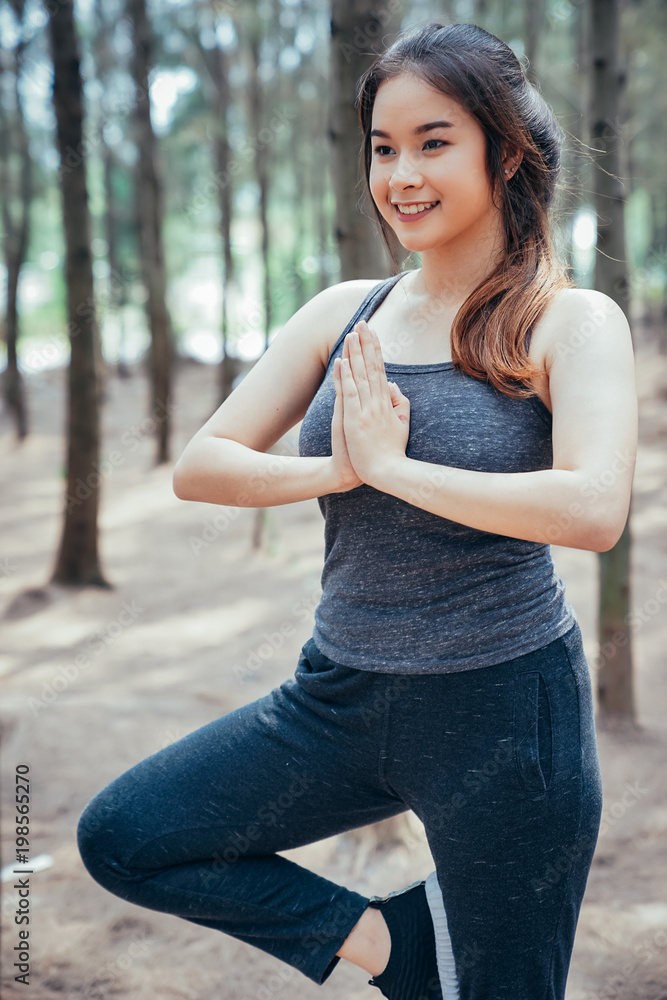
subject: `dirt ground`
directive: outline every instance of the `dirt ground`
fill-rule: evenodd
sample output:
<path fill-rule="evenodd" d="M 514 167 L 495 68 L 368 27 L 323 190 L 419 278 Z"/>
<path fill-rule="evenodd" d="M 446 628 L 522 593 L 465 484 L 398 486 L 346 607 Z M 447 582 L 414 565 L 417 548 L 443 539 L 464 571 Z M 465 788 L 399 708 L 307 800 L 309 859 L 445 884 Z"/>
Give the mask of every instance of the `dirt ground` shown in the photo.
<path fill-rule="evenodd" d="M 0 582 L 3 865 L 14 858 L 14 814 L 11 802 L 16 764 L 29 763 L 31 786 L 31 855 L 49 854 L 53 864 L 31 876 L 30 986 L 14 983 L 15 912 L 20 897 L 9 880 L 3 887 L 2 997 L 78 1000 L 180 998 L 195 1000 L 378 1000 L 365 972 L 343 961 L 323 987 L 260 951 L 224 935 L 122 901 L 101 889 L 84 871 L 73 836 L 82 807 L 105 784 L 143 758 L 235 707 L 257 698 L 293 674 L 301 646 L 311 633 L 323 555 L 323 524 L 316 500 L 268 509 L 261 549 L 251 549 L 255 511 L 235 508 L 226 519 L 222 507 L 178 501 L 171 489 L 171 466 L 153 468 L 153 442 L 143 421 L 148 411 L 146 380 L 140 369 L 128 381 L 110 377 L 104 415 L 102 458 L 117 453 L 102 481 L 100 545 L 103 569 L 113 588 L 72 591 L 47 585 L 61 530 L 64 407 L 62 371 L 32 376 L 29 385 L 31 436 L 19 448 L 6 412 L 0 418 L 2 484 Z M 634 492 L 632 605 L 643 622 L 633 635 L 640 731 L 633 736 L 598 732 L 605 791 L 603 826 L 579 923 L 568 987 L 568 1000 L 666 1000 L 667 988 L 667 678 L 664 667 L 667 523 L 667 360 L 647 338 L 637 348 L 638 387 L 641 403 L 641 443 Z M 285 855 L 363 894 L 383 893 L 429 874 L 433 867 L 419 822 L 409 813 L 406 820 L 323 840 Z M 596 554 L 554 546 L 554 558 L 580 622 L 591 669 L 595 671 Z M 174 458 L 216 406 L 214 370 L 184 362 L 177 375 Z M 295 627 L 270 657 L 252 659 L 268 634 L 287 623 Z M 90 645 L 98 629 L 105 641 Z M 286 442 L 295 446 L 296 428 Z"/>

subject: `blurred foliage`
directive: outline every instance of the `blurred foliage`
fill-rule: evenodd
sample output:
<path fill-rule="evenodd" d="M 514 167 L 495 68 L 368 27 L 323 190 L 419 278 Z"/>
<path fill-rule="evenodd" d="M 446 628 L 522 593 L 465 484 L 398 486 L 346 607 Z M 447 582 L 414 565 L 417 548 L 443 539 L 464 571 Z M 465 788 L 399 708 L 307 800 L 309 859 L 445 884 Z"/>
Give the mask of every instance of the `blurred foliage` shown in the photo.
<path fill-rule="evenodd" d="M 220 0 L 155 0 L 150 5 L 155 41 L 151 102 L 165 191 L 165 236 L 172 317 L 178 339 L 197 332 L 213 343 L 219 329 L 219 283 L 222 255 L 213 143 L 221 122 L 216 121 L 210 60 L 217 45 L 227 54 L 232 102 L 227 129 L 237 173 L 227 179 L 233 192 L 232 248 L 239 284 L 233 305 L 232 339 L 260 330 L 262 278 L 253 155 L 268 156 L 271 174 L 269 267 L 273 289 L 284 289 L 272 306 L 274 330 L 324 285 L 338 280 L 328 142 L 329 7 L 325 0 Z M 79 0 L 75 8 L 80 37 L 86 104 L 85 128 L 96 281 L 106 351 L 113 354 L 107 321 L 110 279 L 122 282 L 127 304 L 123 317 L 126 337 L 145 340 L 133 204 L 133 167 L 137 153 L 132 132 L 131 31 L 121 0 Z M 667 27 L 667 5 L 661 0 L 631 0 L 623 11 L 623 46 L 628 79 L 623 120 L 626 187 L 628 195 L 628 250 L 635 303 L 664 306 L 667 194 L 664 171 L 667 115 L 667 75 L 663 53 Z M 20 86 L 26 112 L 35 180 L 30 246 L 20 286 L 22 338 L 65 338 L 62 234 L 50 91 L 51 79 L 43 6 L 36 0 L 27 2 L 21 27 L 8 0 L 0 0 L 1 57 L 0 98 L 9 117 L 13 113 L 11 54 L 21 37 L 27 42 Z M 585 14 L 582 0 L 547 0 L 535 59 L 538 84 L 567 132 L 559 222 L 560 243 L 573 261 L 580 284 L 590 283 L 594 248 L 572 248 L 573 217 L 590 206 L 592 168 L 586 131 Z M 443 3 L 403 0 L 403 28 L 437 20 L 475 21 L 501 37 L 524 58 L 525 5 L 504 0 Z M 260 36 L 260 75 L 267 107 L 264 135 L 251 135 L 248 104 L 249 33 Z M 106 146 L 111 156 L 119 275 L 110 275 L 106 252 L 105 194 L 102 155 Z M 95 58 L 102 36 L 110 61 L 103 73 Z M 359 24 L 359 45 L 379 44 L 364 37 L 364 25 Z"/>

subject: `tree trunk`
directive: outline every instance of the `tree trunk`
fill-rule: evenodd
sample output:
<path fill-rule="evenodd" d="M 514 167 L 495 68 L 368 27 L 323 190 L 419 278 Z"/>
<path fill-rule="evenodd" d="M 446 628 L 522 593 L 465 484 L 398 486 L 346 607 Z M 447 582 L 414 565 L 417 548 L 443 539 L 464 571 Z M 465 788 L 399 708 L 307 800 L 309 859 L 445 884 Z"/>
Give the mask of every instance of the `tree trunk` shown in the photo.
<path fill-rule="evenodd" d="M 147 18 L 145 0 L 128 0 L 127 12 L 133 24 L 134 48 L 132 67 L 136 97 L 135 119 L 137 144 L 139 153 L 135 190 L 139 231 L 139 241 L 145 284 L 148 293 L 147 306 L 152 348 L 150 366 L 152 399 L 151 416 L 157 427 L 157 466 L 170 460 L 171 402 L 171 390 L 173 355 L 171 325 L 166 303 L 166 274 L 162 233 L 163 211 L 163 187 L 157 160 L 157 148 L 151 122 L 148 75 L 151 65 L 152 38 L 150 25 Z"/>
<path fill-rule="evenodd" d="M 652 239 L 647 257 L 648 261 L 664 259 L 667 242 L 667 200 L 661 183 L 660 188 L 652 193 L 651 198 Z M 667 326 L 665 322 L 667 318 L 667 298 L 663 284 L 660 297 L 657 301 L 653 301 L 650 306 L 651 326 L 653 335 L 656 339 L 658 350 L 662 353 L 666 353 L 667 343 Z"/>
<path fill-rule="evenodd" d="M 631 545 L 629 517 L 621 538 L 611 551 L 599 554 L 600 585 L 599 632 L 600 650 L 598 680 L 598 693 L 601 721 L 605 722 L 627 721 L 635 725 L 635 705 L 633 687 L 633 674 L 631 633 L 628 627 L 630 599 Z"/>
<path fill-rule="evenodd" d="M 527 75 L 532 83 L 537 83 L 537 74 L 536 70 L 538 46 L 544 19 L 545 11 L 544 0 L 524 0 L 524 30 L 525 52 L 527 63 Z"/>
<path fill-rule="evenodd" d="M 124 344 L 124 331 L 123 308 L 127 300 L 126 283 L 121 274 L 121 267 L 116 238 L 116 225 L 119 207 L 115 196 L 113 183 L 114 169 L 114 154 L 100 134 L 101 152 L 103 161 L 105 204 L 104 208 L 105 218 L 105 231 L 107 243 L 107 255 L 110 271 L 108 293 L 108 309 L 110 314 L 116 316 L 120 332 L 118 344 L 119 357 L 116 366 L 116 373 L 122 380 L 130 377 L 130 370 L 122 355 Z"/>
<path fill-rule="evenodd" d="M 271 287 L 269 261 L 269 241 L 268 208 L 269 184 L 267 154 L 259 147 L 254 158 L 256 178 L 259 190 L 259 214 L 261 241 L 261 254 L 263 274 L 263 294 L 265 351 L 269 345 L 269 335 L 272 317 Z M 248 42 L 251 59 L 251 71 L 248 96 L 249 102 L 250 122 L 253 140 L 258 140 L 263 126 L 264 110 L 264 98 L 262 82 L 259 73 L 259 50 L 261 42 L 256 25 L 250 25 Z"/>
<path fill-rule="evenodd" d="M 231 155 L 228 133 L 228 116 L 231 99 L 229 81 L 229 66 L 226 52 L 217 44 L 211 53 L 210 63 L 212 80 L 215 86 L 215 136 L 214 147 L 215 163 L 218 175 L 222 180 L 218 186 L 220 215 L 220 225 L 223 254 L 221 331 L 223 351 L 219 374 L 219 403 L 223 402 L 231 393 L 234 379 L 238 373 L 238 362 L 229 349 L 229 299 L 235 276 L 231 240 L 233 202 L 232 195 L 232 176 L 229 170 Z"/>
<path fill-rule="evenodd" d="M 261 255 L 263 272 L 264 350 L 268 349 L 272 315 L 272 296 L 269 253 L 270 239 L 268 216 L 269 186 L 268 157 L 260 142 L 255 155 L 255 172 L 259 190 L 259 215 L 261 239 Z M 265 117 L 265 99 L 263 83 L 260 77 L 260 49 L 262 29 L 258 27 L 259 22 L 248 23 L 248 41 L 251 58 L 251 70 L 249 88 L 249 114 L 253 141 L 260 141 Z M 266 508 L 260 507 L 255 510 L 251 540 L 252 548 L 256 550 L 262 546 L 266 528 L 270 525 L 272 516 Z M 278 98 L 277 89 L 280 83 L 276 82 L 273 97 Z M 273 30 L 278 31 L 277 25 L 273 25 Z M 275 18 L 276 8 L 274 4 L 273 14 Z"/>
<path fill-rule="evenodd" d="M 331 15 L 330 126 L 333 178 L 336 201 L 336 233 L 341 264 L 341 281 L 359 278 L 380 278 L 388 276 L 392 269 L 384 247 L 370 197 L 366 192 L 360 153 L 363 138 L 354 104 L 357 81 L 379 52 L 383 51 L 398 31 L 399 25 L 396 13 L 390 14 L 390 4 L 385 0 L 332 0 Z M 399 258 L 405 252 L 396 240 Z"/>
<path fill-rule="evenodd" d="M 294 224 L 289 269 L 294 278 L 292 312 L 296 312 L 307 299 L 304 277 L 301 265 L 305 249 L 309 242 L 309 226 L 316 203 L 314 191 L 315 185 L 314 170 L 309 169 L 309 161 L 302 141 L 299 145 L 299 154 L 295 154 L 295 160 L 293 166 L 293 177 L 294 185 L 291 198 L 294 214 Z M 324 256 L 319 254 L 318 261 Z"/>
<path fill-rule="evenodd" d="M 119 212 L 119 206 L 116 199 L 113 185 L 115 162 L 114 154 L 104 138 L 104 125 L 107 119 L 107 113 L 111 114 L 113 101 L 102 99 L 103 119 L 99 127 L 97 136 L 103 168 L 104 200 L 104 226 L 107 245 L 107 258 L 110 269 L 108 291 L 108 314 L 117 318 L 119 325 L 122 324 L 122 308 L 126 300 L 126 292 L 125 281 L 121 278 L 116 229 Z M 109 77 L 114 68 L 115 58 L 110 48 L 110 25 L 104 14 L 102 0 L 95 0 L 95 33 L 93 47 L 97 77 L 103 88 L 104 96 L 113 93 L 113 84 Z M 128 367 L 122 358 L 123 341 L 121 336 L 119 340 L 119 359 L 116 365 L 116 373 L 121 378 L 127 378 L 130 374 Z"/>
<path fill-rule="evenodd" d="M 629 287 L 624 225 L 625 192 L 619 176 L 619 135 L 620 101 L 625 79 L 619 60 L 619 0 L 589 0 L 591 15 L 591 143 L 599 152 L 594 154 L 594 200 L 598 221 L 598 234 L 595 270 L 595 288 L 609 296 L 627 311 Z M 598 628 L 600 648 L 600 660 L 598 676 L 599 715 L 602 723 L 636 725 L 633 686 L 632 634 L 629 627 L 631 546 L 630 515 L 620 540 L 609 553 L 599 553 L 600 598 Z"/>
<path fill-rule="evenodd" d="M 318 197 L 316 211 L 316 219 L 318 243 L 319 248 L 318 257 L 320 263 L 319 282 L 319 292 L 328 287 L 331 282 L 328 266 L 328 257 L 333 251 L 329 249 L 331 236 L 330 231 L 329 219 L 325 203 L 325 185 L 318 182 L 315 189 Z"/>
<path fill-rule="evenodd" d="M 473 5 L 475 23 L 483 27 L 489 15 L 489 0 L 474 0 Z"/>
<path fill-rule="evenodd" d="M 586 9 L 579 6 L 573 10 L 571 25 L 571 42 L 574 48 L 575 56 L 571 83 L 572 105 L 575 112 L 570 129 L 574 138 L 573 142 L 569 144 L 565 159 L 566 176 L 571 175 L 570 185 L 564 189 L 563 198 L 567 208 L 567 215 L 570 221 L 569 238 L 567 248 L 568 262 L 571 266 L 574 259 L 573 228 L 575 214 L 584 200 L 588 201 L 589 195 L 584 193 L 590 190 L 592 182 L 590 178 L 590 156 L 586 148 L 588 144 L 587 129 L 591 120 L 590 105 L 591 96 L 586 85 L 588 66 L 591 58 L 590 51 L 590 26 Z"/>
<path fill-rule="evenodd" d="M 90 235 L 91 231 L 83 145 L 83 117 L 82 86 L 73 5 L 66 4 L 49 11 L 49 37 L 54 69 L 53 99 L 61 164 L 60 174 L 66 249 L 66 277 L 68 324 L 71 347 L 67 439 L 67 490 L 63 531 L 52 582 L 73 585 L 110 586 L 104 578 L 99 564 L 97 519 L 102 476 L 99 469 L 99 396 L 95 341 L 99 338 L 95 314 Z"/>
<path fill-rule="evenodd" d="M 7 353 L 7 365 L 3 381 L 4 396 L 9 410 L 14 416 L 17 439 L 23 441 L 28 434 L 27 411 L 23 380 L 18 365 L 19 320 L 17 308 L 17 294 L 20 271 L 25 259 L 29 236 L 29 219 L 32 196 L 32 169 L 19 84 L 22 67 L 22 55 L 26 44 L 22 39 L 16 47 L 14 54 L 14 97 L 16 110 L 14 119 L 15 141 L 19 158 L 18 179 L 18 192 L 13 192 L 10 163 L 12 142 L 12 131 L 8 114 L 0 104 L 0 197 L 2 201 L 2 220 L 4 235 L 7 288 L 5 330 Z M 18 218 L 14 217 L 10 207 L 14 202 L 18 209 Z"/>

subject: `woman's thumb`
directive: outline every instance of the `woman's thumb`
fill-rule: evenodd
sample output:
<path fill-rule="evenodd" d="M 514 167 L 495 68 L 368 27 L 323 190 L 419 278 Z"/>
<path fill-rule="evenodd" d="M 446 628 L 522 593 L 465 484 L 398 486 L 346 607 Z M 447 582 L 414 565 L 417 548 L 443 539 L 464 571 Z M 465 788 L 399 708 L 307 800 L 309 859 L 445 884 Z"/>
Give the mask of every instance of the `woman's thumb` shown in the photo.
<path fill-rule="evenodd" d="M 390 393 L 393 407 L 402 423 L 409 423 L 410 402 L 408 397 L 404 395 L 396 383 L 389 382 Z"/>
<path fill-rule="evenodd" d="M 390 391 L 393 399 L 399 400 L 405 403 L 409 404 L 409 400 L 407 396 L 404 395 L 397 384 L 397 383 L 391 381 L 387 384 L 389 384 Z"/>

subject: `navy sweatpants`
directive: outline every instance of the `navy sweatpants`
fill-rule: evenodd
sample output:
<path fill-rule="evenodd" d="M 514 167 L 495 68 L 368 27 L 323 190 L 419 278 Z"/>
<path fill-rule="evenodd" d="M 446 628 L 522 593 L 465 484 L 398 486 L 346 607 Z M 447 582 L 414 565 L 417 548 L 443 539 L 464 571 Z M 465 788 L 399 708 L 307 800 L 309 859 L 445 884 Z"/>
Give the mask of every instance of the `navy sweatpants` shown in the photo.
<path fill-rule="evenodd" d="M 325 982 L 339 960 L 336 953 L 368 905 L 368 898 L 319 876 L 276 853 L 412 809 L 423 822 L 446 911 L 461 1000 L 562 1000 L 579 912 L 601 822 L 602 794 L 590 679 L 577 623 L 568 633 L 538 650 L 489 667 L 438 675 L 383 674 L 340 665 L 321 654 L 311 638 L 304 644 L 294 674 L 268 694 L 217 719 L 141 761 L 103 788 L 87 805 L 78 824 L 78 845 L 86 869 L 105 889 L 130 902 L 230 934 L 286 962 L 317 983 Z"/>

